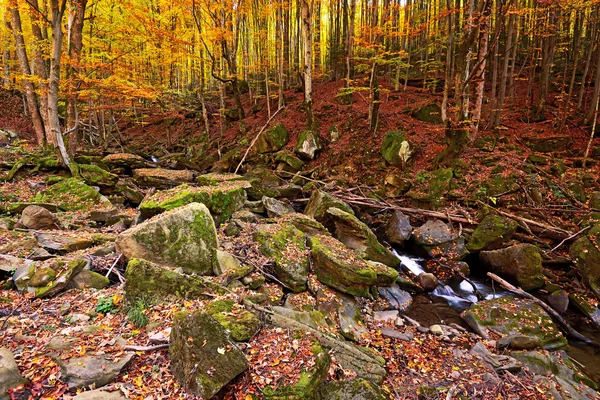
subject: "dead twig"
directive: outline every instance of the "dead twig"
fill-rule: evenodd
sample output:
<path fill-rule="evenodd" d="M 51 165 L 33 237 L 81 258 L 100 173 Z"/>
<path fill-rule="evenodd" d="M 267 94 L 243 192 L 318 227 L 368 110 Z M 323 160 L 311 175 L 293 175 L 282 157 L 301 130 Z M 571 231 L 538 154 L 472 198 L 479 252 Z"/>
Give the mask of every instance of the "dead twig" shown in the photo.
<path fill-rule="evenodd" d="M 265 129 L 269 126 L 270 122 L 286 107 L 281 107 L 270 117 L 262 128 L 252 141 L 245 152 L 244 155 L 236 168 L 234 172 L 236 174 L 241 167 L 247 156 L 249 152 Z"/>
<path fill-rule="evenodd" d="M 562 240 L 560 243 L 550 250 L 549 251 L 549 252 L 553 252 L 559 248 L 566 242 L 576 237 L 582 233 L 590 228 L 590 226 L 587 226 L 576 233 Z"/>

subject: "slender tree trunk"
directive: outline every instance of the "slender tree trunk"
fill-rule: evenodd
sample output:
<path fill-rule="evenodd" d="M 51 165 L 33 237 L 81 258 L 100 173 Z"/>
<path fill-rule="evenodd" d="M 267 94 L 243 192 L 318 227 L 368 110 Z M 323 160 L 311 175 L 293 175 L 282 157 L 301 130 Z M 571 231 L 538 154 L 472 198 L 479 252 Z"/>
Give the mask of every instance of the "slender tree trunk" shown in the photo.
<path fill-rule="evenodd" d="M 596 67 L 595 76 L 595 83 L 592 97 L 589 109 L 584 119 L 584 124 L 588 124 L 597 116 L 596 109 L 596 105 L 600 96 L 600 46 L 598 46 L 597 53 Z"/>
<path fill-rule="evenodd" d="M 497 128 L 500 124 L 500 119 L 504 104 L 506 94 L 508 71 L 510 60 L 510 55 L 512 52 L 513 40 L 513 36 L 515 36 L 515 20 L 516 18 L 514 14 L 510 14 L 508 24 L 506 38 L 506 45 L 503 54 L 502 53 L 503 61 L 502 68 L 500 72 L 499 84 L 498 99 L 495 110 L 493 110 L 492 125 L 493 128 Z M 512 0 L 511 9 L 514 13 L 517 0 Z"/>
<path fill-rule="evenodd" d="M 311 14 L 312 0 L 301 0 L 301 19 L 302 35 L 304 43 L 304 64 L 303 68 L 304 88 L 304 103 L 307 115 L 307 127 L 314 130 L 315 122 L 312 107 L 313 106 L 312 89 L 312 12 Z"/>
<path fill-rule="evenodd" d="M 583 14 L 577 13 L 575 35 L 573 47 L 572 51 L 573 55 L 572 71 L 567 95 L 563 105 L 563 109 L 561 115 L 560 122 L 558 128 L 558 133 L 563 131 L 568 117 L 571 100 L 575 83 L 576 74 L 578 69 L 577 67 L 579 60 L 580 53 L 579 48 L 581 43 L 582 25 L 584 18 Z M 565 66 L 569 63 L 565 62 Z"/>
<path fill-rule="evenodd" d="M 450 12 L 452 5 L 451 0 L 446 0 L 446 5 L 448 12 L 447 20 L 448 32 L 448 42 L 446 52 L 446 63 L 444 87 L 441 109 L 441 117 L 444 124 L 448 119 L 448 100 L 452 77 L 452 55 L 454 48 L 453 12 Z"/>
<path fill-rule="evenodd" d="M 68 70 L 67 111 L 67 129 L 71 131 L 69 139 L 69 153 L 73 155 L 80 141 L 79 123 L 78 119 L 77 104 L 78 99 L 77 92 L 79 88 L 81 68 L 80 69 L 81 56 L 83 45 L 83 27 L 86 7 L 88 0 L 77 0 L 73 2 L 73 21 L 71 25 L 69 49 L 70 57 L 70 66 Z"/>
<path fill-rule="evenodd" d="M 285 104 L 284 91 L 284 60 L 283 53 L 284 39 L 282 36 L 283 12 L 282 7 L 282 3 L 278 2 L 277 6 L 276 27 L 276 51 L 278 71 L 278 108 L 282 108 Z"/>
<path fill-rule="evenodd" d="M 489 35 L 488 29 L 492 2 L 491 0 L 484 0 L 486 4 L 483 9 L 482 15 L 479 20 L 479 28 L 480 32 L 479 37 L 479 45 L 477 59 L 477 66 L 474 72 L 476 82 L 477 80 L 475 105 L 473 115 L 473 121 L 471 142 L 476 141 L 481 117 L 485 83 L 485 74 L 488 49 Z"/>

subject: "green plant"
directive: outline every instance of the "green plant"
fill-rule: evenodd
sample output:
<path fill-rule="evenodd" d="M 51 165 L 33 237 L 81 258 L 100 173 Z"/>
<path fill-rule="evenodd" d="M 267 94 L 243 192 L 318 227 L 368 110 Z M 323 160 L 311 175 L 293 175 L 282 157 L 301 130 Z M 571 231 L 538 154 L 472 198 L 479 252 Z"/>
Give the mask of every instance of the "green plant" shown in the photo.
<path fill-rule="evenodd" d="M 98 299 L 98 302 L 96 306 L 96 312 L 100 314 L 116 313 L 118 311 L 118 307 L 115 301 L 114 295 L 113 297 L 107 297 Z"/>
<path fill-rule="evenodd" d="M 138 327 L 143 327 L 147 324 L 149 319 L 145 312 L 146 306 L 145 302 L 141 300 L 137 300 L 134 304 L 130 306 L 127 315 L 128 320 L 134 325 Z"/>
<path fill-rule="evenodd" d="M 74 324 L 76 322 L 75 317 L 71 314 L 70 314 L 65 317 L 65 322 L 68 324 Z"/>
<path fill-rule="evenodd" d="M 415 179 L 421 183 L 422 183 L 430 177 L 429 173 L 421 171 L 420 171 L 415 178 Z"/>

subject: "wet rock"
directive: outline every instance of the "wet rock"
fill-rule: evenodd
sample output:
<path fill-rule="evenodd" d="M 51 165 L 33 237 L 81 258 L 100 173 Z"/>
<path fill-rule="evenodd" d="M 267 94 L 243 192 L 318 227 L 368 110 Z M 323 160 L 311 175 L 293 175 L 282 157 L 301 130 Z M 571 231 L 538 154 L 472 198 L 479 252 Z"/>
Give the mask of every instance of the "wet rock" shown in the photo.
<path fill-rule="evenodd" d="M 570 247 L 569 254 L 574 263 L 585 282 L 594 292 L 599 299 L 600 297 L 600 223 L 588 230 L 586 234 L 575 241 Z"/>
<path fill-rule="evenodd" d="M 195 171 L 185 170 L 174 170 L 159 168 L 142 168 L 133 170 L 133 176 L 135 183 L 141 187 L 154 187 L 162 189 L 167 189 L 181 184 L 194 182 L 196 175 Z"/>
<path fill-rule="evenodd" d="M 438 279 L 434 275 L 430 273 L 423 272 L 418 275 L 417 280 L 417 281 L 425 291 L 430 292 L 434 290 L 438 285 L 439 283 Z"/>
<path fill-rule="evenodd" d="M 232 339 L 237 342 L 244 342 L 248 341 L 257 333 L 261 326 L 261 323 L 258 317 L 243 308 L 232 300 L 219 300 L 211 303 L 203 309 L 228 331 Z"/>
<path fill-rule="evenodd" d="M 112 359 L 107 356 L 94 356 L 74 357 L 67 360 L 63 360 L 56 356 L 53 357 L 62 370 L 61 379 L 68 384 L 69 388 L 73 389 L 85 387 L 93 385 L 97 387 L 103 386 L 115 379 L 123 368 L 131 361 L 135 354 L 133 353 L 125 353 L 121 358 Z"/>
<path fill-rule="evenodd" d="M 187 391 L 206 399 L 211 398 L 233 379 L 248 368 L 248 363 L 244 354 L 230 338 L 225 329 L 212 317 L 207 313 L 199 311 L 192 314 L 183 311 L 175 314 L 173 318 L 169 352 L 171 361 L 170 366 L 173 375 Z"/>
<path fill-rule="evenodd" d="M 304 233 L 289 223 L 258 226 L 253 236 L 254 241 L 260 244 L 260 250 L 264 255 L 273 259 L 275 263 L 274 270 L 275 275 L 286 287 L 294 292 L 300 292 L 306 290 L 306 286 L 309 270 L 310 262 Z"/>
<path fill-rule="evenodd" d="M 309 130 L 305 130 L 299 134 L 297 144 L 295 149 L 295 153 L 304 158 L 309 160 L 313 160 L 317 152 L 323 148 L 323 144 L 317 133 L 313 131 Z"/>
<path fill-rule="evenodd" d="M 508 296 L 498 299 L 481 301 L 462 313 L 461 317 L 468 323 L 475 332 L 488 339 L 488 329 L 492 329 L 505 336 L 516 334 L 535 337 L 539 339 L 545 349 L 556 349 L 566 346 L 567 341 L 547 313 L 538 305 L 530 300 L 516 298 L 512 296 Z"/>
<path fill-rule="evenodd" d="M 398 275 L 397 271 L 382 264 L 376 263 L 368 263 L 359 257 L 354 251 L 347 248 L 340 242 L 333 238 L 318 234 L 310 239 L 311 254 L 317 279 L 326 285 L 355 296 L 370 297 L 377 286 L 392 286 L 395 282 Z"/>
<path fill-rule="evenodd" d="M 68 236 L 60 234 L 48 233 L 35 233 L 35 237 L 40 247 L 50 251 L 60 253 L 62 254 L 84 249 L 88 248 L 94 245 L 94 240 L 78 236 Z"/>
<path fill-rule="evenodd" d="M 263 197 L 262 202 L 266 210 L 268 218 L 274 218 L 279 217 L 285 214 L 293 213 L 295 212 L 291 205 L 285 203 L 276 199 L 268 197 Z"/>
<path fill-rule="evenodd" d="M 385 400 L 385 397 L 381 394 L 381 390 L 378 386 L 363 379 L 357 378 L 349 380 L 328 382 L 320 389 L 320 395 L 315 398 L 318 400 Z"/>
<path fill-rule="evenodd" d="M 445 223 L 439 220 L 429 220 L 423 226 L 413 229 L 412 236 L 414 242 L 419 248 L 426 252 L 428 256 L 435 258 L 445 257 L 446 259 L 459 260 L 465 257 L 468 253 L 465 244 L 464 238 L 456 236 Z"/>
<path fill-rule="evenodd" d="M 61 181 L 50 186 L 45 190 L 39 193 L 35 196 L 34 201 L 39 202 L 56 204 L 61 209 L 67 211 L 75 211 L 82 210 L 94 207 L 95 208 L 103 207 L 112 208 L 112 204 L 95 189 L 89 186 L 82 181 L 75 178 L 61 179 Z"/>
<path fill-rule="evenodd" d="M 569 296 L 567 292 L 563 290 L 557 290 L 548 295 L 547 299 L 547 303 L 555 310 L 560 313 L 563 313 L 567 311 L 569 304 Z"/>
<path fill-rule="evenodd" d="M 280 123 L 278 125 L 264 132 L 259 137 L 255 144 L 255 148 L 257 152 L 262 154 L 265 153 L 275 152 L 280 150 L 288 143 L 289 139 L 289 133 Z"/>
<path fill-rule="evenodd" d="M 351 214 L 355 214 L 351 207 L 347 204 L 325 192 L 318 190 L 314 190 L 311 195 L 310 199 L 305 208 L 304 214 L 311 217 L 320 222 L 322 222 L 327 218 L 326 212 L 329 208 L 334 207 Z"/>
<path fill-rule="evenodd" d="M 120 178 L 116 175 L 106 171 L 98 166 L 94 165 L 84 164 L 79 164 L 79 172 L 81 176 L 85 183 L 92 186 L 111 187 L 115 185 Z"/>
<path fill-rule="evenodd" d="M 117 248 L 128 259 L 145 259 L 160 264 L 175 268 L 181 267 L 184 271 L 194 272 L 201 275 L 211 275 L 216 267 L 216 251 L 218 242 L 215 225 L 210 213 L 204 204 L 192 203 L 191 204 L 175 209 L 144 222 L 120 234 L 116 240 Z"/>
<path fill-rule="evenodd" d="M 403 290 L 397 285 L 395 285 L 388 287 L 381 287 L 377 289 L 381 298 L 385 299 L 391 308 L 397 310 L 401 312 L 405 312 L 409 309 L 412 304 L 413 300 L 411 295 L 407 292 Z"/>
<path fill-rule="evenodd" d="M 544 284 L 544 277 L 542 271 L 542 259 L 536 246 L 531 244 L 517 244 L 510 247 L 498 250 L 482 251 L 479 258 L 482 263 L 493 272 L 515 283 L 524 290 L 529 291 L 541 288 Z"/>
<path fill-rule="evenodd" d="M 43 207 L 35 205 L 30 205 L 24 209 L 21 216 L 20 223 L 28 229 L 39 230 L 45 230 L 60 229 L 61 223 L 57 216 L 50 211 Z"/>
<path fill-rule="evenodd" d="M 515 233 L 517 226 L 517 222 L 508 218 L 493 214 L 488 214 L 477 226 L 470 239 L 467 245 L 467 249 L 472 252 L 476 252 L 482 250 L 489 250 L 498 248 L 504 243 L 509 241 Z"/>
<path fill-rule="evenodd" d="M 6 393 L 7 390 L 28 382 L 19 373 L 18 368 L 11 351 L 4 347 L 0 347 L 0 400 L 8 400 L 11 398 Z"/>
<path fill-rule="evenodd" d="M 203 299 L 210 298 L 215 295 L 221 295 L 227 293 L 223 287 L 204 278 L 199 276 L 187 275 L 171 268 L 152 263 L 145 260 L 133 259 L 128 262 L 125 274 L 125 296 L 129 301 L 133 303 L 138 299 L 151 298 L 161 301 L 167 301 L 171 299 L 193 299 L 198 298 Z"/>
<path fill-rule="evenodd" d="M 407 216 L 405 216 L 401 211 L 395 211 L 391 216 L 387 224 L 386 232 L 389 242 L 394 244 L 403 245 L 405 241 L 409 239 L 412 233 L 412 229 L 413 229 Z"/>
<path fill-rule="evenodd" d="M 375 235 L 367 225 L 362 222 L 352 214 L 343 211 L 338 208 L 333 207 L 326 210 L 326 215 L 332 222 L 335 228 L 334 236 L 348 247 L 356 251 L 362 257 L 366 259 L 382 263 L 390 267 L 396 267 L 400 265 L 400 260 L 389 250 L 380 243 Z"/>
<path fill-rule="evenodd" d="M 145 162 L 143 158 L 137 155 L 128 153 L 115 153 L 108 155 L 102 159 L 104 163 L 112 168 L 124 168 L 130 171 L 134 169 L 137 169 L 145 167 Z"/>
<path fill-rule="evenodd" d="M 381 155 L 389 164 L 402 167 L 408 162 L 412 154 L 411 146 L 403 132 L 399 131 L 389 131 L 384 137 L 381 148 Z"/>

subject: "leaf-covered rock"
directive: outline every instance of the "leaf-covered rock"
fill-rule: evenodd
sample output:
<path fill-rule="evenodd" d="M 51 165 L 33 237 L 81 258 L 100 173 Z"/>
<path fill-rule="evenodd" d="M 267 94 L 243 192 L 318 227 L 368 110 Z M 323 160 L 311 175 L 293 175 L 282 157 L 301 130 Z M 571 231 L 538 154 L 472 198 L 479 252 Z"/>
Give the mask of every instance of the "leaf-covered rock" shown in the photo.
<path fill-rule="evenodd" d="M 467 245 L 467 249 L 472 252 L 497 248 L 511 239 L 515 232 L 517 227 L 517 222 L 511 219 L 494 214 L 488 214 L 478 225 L 472 235 Z"/>
<path fill-rule="evenodd" d="M 66 211 L 76 211 L 94 207 L 98 208 L 99 206 L 112 207 L 112 204 L 95 189 L 89 186 L 79 179 L 73 178 L 68 178 L 52 185 L 45 190 L 39 193 L 35 196 L 34 201 L 39 202 L 56 204 L 60 208 Z"/>
<path fill-rule="evenodd" d="M 542 270 L 542 259 L 536 246 L 531 244 L 516 244 L 507 248 L 480 252 L 479 258 L 482 263 L 493 272 L 506 278 L 519 286 L 524 290 L 529 291 L 541 288 L 544 284 L 545 280 Z"/>
<path fill-rule="evenodd" d="M 154 187 L 162 189 L 167 189 L 181 184 L 194 182 L 196 175 L 195 171 L 185 170 L 174 170 L 159 168 L 142 168 L 133 170 L 133 176 L 136 184 L 142 187 Z"/>
<path fill-rule="evenodd" d="M 208 305 L 204 310 L 209 314 L 227 330 L 235 342 L 244 342 L 248 341 L 257 333 L 261 326 L 261 323 L 258 317 L 231 300 L 219 300 Z"/>
<path fill-rule="evenodd" d="M 119 178 L 118 176 L 107 171 L 95 165 L 85 164 L 81 164 L 77 167 L 79 168 L 79 172 L 84 181 L 89 185 L 95 186 L 112 187 L 118 182 Z"/>
<path fill-rule="evenodd" d="M 351 214 L 355 214 L 350 206 L 342 201 L 323 191 L 319 190 L 314 190 L 311 195 L 310 199 L 305 208 L 304 214 L 311 217 L 320 222 L 323 222 L 326 218 L 326 212 L 329 208 L 334 207 Z"/>

